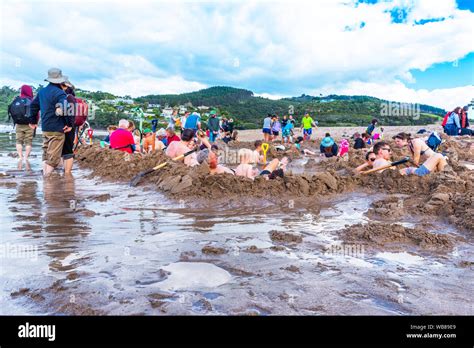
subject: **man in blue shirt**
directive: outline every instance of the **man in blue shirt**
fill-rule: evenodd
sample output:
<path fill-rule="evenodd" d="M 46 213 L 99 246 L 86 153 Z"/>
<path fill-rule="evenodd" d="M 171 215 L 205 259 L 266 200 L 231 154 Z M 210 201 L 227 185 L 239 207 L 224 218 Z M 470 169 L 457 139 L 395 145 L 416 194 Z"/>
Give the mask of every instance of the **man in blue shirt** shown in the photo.
<path fill-rule="evenodd" d="M 187 117 L 186 122 L 184 126 L 185 129 L 193 129 L 195 134 L 198 129 L 201 129 L 200 116 L 195 112 L 192 113 L 192 114 Z"/>
<path fill-rule="evenodd" d="M 67 117 L 69 108 L 65 91 L 68 87 L 64 84 L 68 80 L 67 76 L 62 75 L 62 70 L 55 68 L 51 68 L 48 72 L 48 78 L 44 80 L 50 82 L 47 86 L 40 90 L 30 106 L 30 125 L 32 128 L 36 127 L 37 121 L 35 115 L 41 110 L 41 125 L 43 136 L 43 175 L 48 175 L 59 165 L 65 138 L 65 133 L 72 130 L 73 117 Z"/>

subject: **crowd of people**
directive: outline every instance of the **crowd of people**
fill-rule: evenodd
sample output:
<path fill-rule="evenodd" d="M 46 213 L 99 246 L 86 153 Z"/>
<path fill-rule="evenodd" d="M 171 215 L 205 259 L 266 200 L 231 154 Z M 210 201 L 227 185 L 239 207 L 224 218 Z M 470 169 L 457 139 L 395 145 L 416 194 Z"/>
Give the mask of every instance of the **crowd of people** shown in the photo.
<path fill-rule="evenodd" d="M 330 133 L 326 133 L 319 143 L 319 153 L 303 146 L 310 141 L 317 122 L 307 113 L 301 119 L 300 135 L 296 134 L 296 121 L 293 115 L 285 115 L 280 119 L 276 114 L 268 114 L 263 121 L 263 140 L 254 141 L 254 149 L 241 148 L 238 152 L 239 165 L 235 168 L 229 168 L 219 162 L 218 149 L 218 139 L 227 144 L 231 141 L 238 141 L 233 118 L 219 117 L 218 112 L 212 109 L 204 126 L 201 122 L 201 116 L 195 112 L 189 112 L 180 117 L 176 108 L 169 119 L 167 127 L 158 129 L 158 120 L 152 120 L 150 128 L 138 129 L 132 120 L 121 119 L 117 125 L 111 125 L 107 128 L 108 134 L 101 142 L 101 146 L 131 154 L 163 151 L 169 158 L 182 161 L 188 166 L 195 166 L 206 162 L 211 174 L 225 174 L 241 176 L 253 179 L 260 175 L 268 180 L 283 176 L 288 164 L 288 157 L 266 161 L 266 153 L 263 149 L 276 142 L 281 143 L 274 148 L 288 154 L 293 152 L 307 156 L 320 156 L 324 158 L 348 156 L 350 151 L 349 135 L 345 134 L 338 145 Z M 60 69 L 53 68 L 48 71 L 48 77 L 44 80 L 50 83 L 34 96 L 32 87 L 25 85 L 21 87 L 19 96 L 9 105 L 8 112 L 16 126 L 16 146 L 20 162 L 29 157 L 36 128 L 41 121 L 43 143 L 43 172 L 45 176 L 62 164 L 65 173 L 70 174 L 73 166 L 75 145 L 80 141 L 79 133 L 82 129 L 85 119 L 78 106 L 84 105 L 84 101 L 76 97 L 73 85 Z M 413 166 L 399 170 L 402 175 L 413 174 L 423 176 L 435 171 L 442 171 L 447 164 L 447 160 L 431 143 L 402 132 L 393 137 L 395 145 L 401 148 L 406 147 L 411 154 Z M 365 156 L 366 161 L 354 170 L 358 173 L 370 169 L 378 169 L 383 170 L 390 167 L 392 151 L 389 144 L 384 141 L 384 127 L 377 128 L 379 121 L 373 118 L 364 133 L 355 133 L 352 137 L 354 150 L 368 149 Z M 445 133 L 452 136 L 474 134 L 469 128 L 468 107 L 458 107 L 447 113 L 442 123 Z"/>
<path fill-rule="evenodd" d="M 16 146 L 19 157 L 20 163 L 24 160 L 28 161 L 31 152 L 32 142 L 37 126 L 41 120 L 43 142 L 42 146 L 43 152 L 42 158 L 44 175 L 48 175 L 62 163 L 65 174 L 70 174 L 72 170 L 74 157 L 73 150 L 79 113 L 84 112 L 77 106 L 85 107 L 81 99 L 75 99 L 74 86 L 69 80 L 67 76 L 63 75 L 61 69 L 51 68 L 48 72 L 48 77 L 44 80 L 50 83 L 43 88 L 34 97 L 32 86 L 22 85 L 20 95 L 8 106 L 8 114 L 16 126 Z M 25 146 L 25 154 L 23 155 L 22 147 Z"/>

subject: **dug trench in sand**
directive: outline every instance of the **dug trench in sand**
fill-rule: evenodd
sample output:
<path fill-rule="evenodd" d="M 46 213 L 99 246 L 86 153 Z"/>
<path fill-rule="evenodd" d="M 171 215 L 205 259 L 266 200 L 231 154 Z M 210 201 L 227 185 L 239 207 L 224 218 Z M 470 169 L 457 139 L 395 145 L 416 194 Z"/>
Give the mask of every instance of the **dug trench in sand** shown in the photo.
<path fill-rule="evenodd" d="M 292 174 L 290 165 L 289 172 L 282 178 L 267 180 L 259 176 L 254 180 L 227 174 L 209 175 L 209 170 L 206 164 L 190 168 L 181 163 L 173 163 L 149 175 L 144 183 L 166 193 L 171 197 L 177 198 L 184 194 L 189 197 L 212 200 L 225 199 L 236 197 L 248 197 L 263 198 L 272 201 L 286 200 L 299 197 L 315 199 L 319 196 L 346 193 L 356 190 L 363 190 L 369 193 L 382 192 L 392 194 L 405 194 L 404 204 L 405 209 L 409 208 L 412 213 L 424 215 L 438 215 L 459 227 L 472 231 L 474 190 L 474 172 L 459 164 L 459 160 L 474 162 L 474 144 L 467 139 L 454 140 L 448 139 L 444 144 L 444 150 L 449 158 L 449 166 L 442 172 L 422 177 L 414 176 L 402 176 L 398 170 L 386 170 L 382 173 L 367 175 L 354 175 L 353 169 L 364 161 L 365 150 L 351 150 L 349 157 L 323 159 L 309 158 L 304 166 L 304 174 Z M 128 181 L 135 175 L 160 163 L 171 160 L 160 152 L 137 156 L 132 156 L 123 152 L 106 149 L 95 146 L 84 146 L 79 150 L 78 161 L 81 166 L 92 169 L 92 175 L 101 177 L 108 180 Z M 406 150 L 392 146 L 394 159 L 409 155 Z M 253 142 L 241 142 L 232 146 L 233 149 L 251 147 Z M 271 146 L 269 156 L 283 158 L 282 153 Z M 301 154 L 291 154 L 290 159 L 295 160 L 301 158 Z M 396 215 L 396 209 L 391 205 L 387 210 Z"/>

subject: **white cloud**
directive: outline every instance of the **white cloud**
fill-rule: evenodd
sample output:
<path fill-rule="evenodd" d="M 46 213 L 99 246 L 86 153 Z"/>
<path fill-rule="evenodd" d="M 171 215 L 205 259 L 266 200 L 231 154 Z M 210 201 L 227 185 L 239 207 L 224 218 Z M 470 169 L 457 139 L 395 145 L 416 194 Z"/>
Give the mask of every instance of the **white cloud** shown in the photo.
<path fill-rule="evenodd" d="M 109 92 L 121 96 L 128 95 L 135 97 L 153 94 L 176 94 L 195 91 L 209 87 L 207 85 L 197 82 L 185 80 L 180 76 L 168 76 L 164 78 L 158 78 L 150 76 L 133 74 L 131 75 L 120 75 L 112 78 L 84 81 L 81 87 L 82 89 L 91 90 L 100 90 Z"/>
<path fill-rule="evenodd" d="M 469 103 L 474 95 L 474 86 L 463 86 L 454 88 L 436 89 L 430 91 L 425 89 L 412 90 L 399 81 L 391 83 L 384 83 L 353 81 L 346 84 L 334 85 L 327 85 L 312 92 L 316 94 L 322 93 L 324 95 L 333 94 L 356 95 L 367 95 L 376 97 L 387 100 L 400 102 L 426 104 L 442 108 L 447 110 L 451 110 L 458 106 L 463 106 Z"/>
<path fill-rule="evenodd" d="M 196 1 L 104 1 L 20 1 L 4 0 L 1 5 L 2 75 L 9 80 L 42 81 L 51 65 L 60 67 L 78 87 L 109 90 L 118 94 L 178 93 L 198 89 L 208 85 L 238 85 L 257 90 L 263 95 L 276 96 L 295 91 L 310 93 L 307 87 L 330 86 L 350 90 L 358 86 L 381 86 L 384 92 L 429 99 L 425 93 L 438 96 L 440 100 L 449 100 L 450 90 L 416 91 L 405 86 L 401 81 L 410 84 L 416 82 L 410 72 L 411 68 L 424 70 L 434 64 L 459 59 L 474 51 L 473 34 L 474 13 L 457 10 L 455 0 L 408 0 L 382 1 L 374 5 L 364 4 L 355 5 L 355 0 L 204 2 Z M 393 23 L 389 11 L 397 7 L 409 10 L 406 23 Z M 442 18 L 447 20 L 413 26 L 416 20 Z M 22 67 L 12 66 L 21 57 Z"/>
<path fill-rule="evenodd" d="M 273 100 L 277 100 L 288 97 L 288 96 L 274 94 L 264 93 L 254 93 L 254 96 L 259 97 L 265 98 Z"/>

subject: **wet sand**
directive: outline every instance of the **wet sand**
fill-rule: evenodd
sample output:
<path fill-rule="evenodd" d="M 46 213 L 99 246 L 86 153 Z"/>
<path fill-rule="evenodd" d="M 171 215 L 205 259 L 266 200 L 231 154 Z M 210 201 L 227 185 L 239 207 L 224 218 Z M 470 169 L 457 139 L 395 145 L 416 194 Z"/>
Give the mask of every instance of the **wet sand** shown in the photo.
<path fill-rule="evenodd" d="M 87 161 L 68 178 L 58 173 L 48 180 L 43 180 L 39 172 L 39 156 L 30 160 L 32 172 L 28 173 L 16 170 L 16 160 L 7 155 L 14 143 L 3 136 L 0 163 L 0 190 L 2 232 L 1 245 L 11 251 L 3 255 L 0 276 L 0 314 L 124 314 L 169 315 L 181 314 L 254 315 L 357 315 L 474 314 L 473 294 L 474 236 L 472 232 L 472 172 L 463 165 L 454 166 L 453 171 L 423 181 L 413 177 L 407 185 L 394 173 L 388 173 L 379 181 L 354 178 L 346 171 L 362 154 L 351 160 L 319 163 L 295 157 L 289 182 L 266 183 L 228 182 L 226 178 L 214 178 L 210 185 L 204 184 L 197 191 L 176 187 L 187 174 L 193 183 L 203 180 L 205 172 L 190 173 L 177 164 L 134 189 L 126 185 L 131 175 L 162 159 L 158 156 L 137 164 L 131 160 L 123 171 L 113 170 L 115 158 L 88 165 Z M 181 176 L 178 183 L 163 184 L 173 173 Z M 249 193 L 248 185 L 264 186 L 254 195 Z M 473 162 L 471 155 L 457 152 L 462 161 Z M 222 183 L 229 197 L 218 197 Z M 102 156 L 90 149 L 91 156 Z M 35 147 L 34 154 L 39 155 L 40 148 Z M 30 252 L 18 253 L 20 247 Z M 461 149 L 455 143 L 450 148 Z"/>

